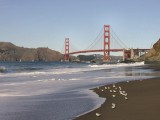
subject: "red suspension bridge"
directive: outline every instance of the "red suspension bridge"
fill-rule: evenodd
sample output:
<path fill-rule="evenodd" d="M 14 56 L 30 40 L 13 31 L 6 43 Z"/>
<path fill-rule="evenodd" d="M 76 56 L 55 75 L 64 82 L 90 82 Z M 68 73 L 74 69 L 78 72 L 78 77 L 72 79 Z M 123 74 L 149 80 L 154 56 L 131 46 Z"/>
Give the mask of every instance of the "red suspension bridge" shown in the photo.
<path fill-rule="evenodd" d="M 99 52 L 103 52 L 103 60 L 104 62 L 109 61 L 111 60 L 110 55 L 111 52 L 123 52 L 123 59 L 132 59 L 135 55 L 139 56 L 140 54 L 138 53 L 146 52 L 150 49 L 128 49 L 124 43 L 120 40 L 114 32 L 112 35 L 110 25 L 104 25 L 104 26 L 100 33 L 96 38 L 95 40 L 87 49 L 83 50 L 71 50 L 71 46 L 70 43 L 69 38 L 65 38 L 64 55 L 64 61 L 69 61 L 70 57 L 70 55 L 82 53 L 87 53 L 94 52 L 92 53 Z M 96 45 L 97 47 L 100 42 L 100 46 L 99 48 L 95 48 Z M 102 32 L 102 36 L 101 34 Z"/>

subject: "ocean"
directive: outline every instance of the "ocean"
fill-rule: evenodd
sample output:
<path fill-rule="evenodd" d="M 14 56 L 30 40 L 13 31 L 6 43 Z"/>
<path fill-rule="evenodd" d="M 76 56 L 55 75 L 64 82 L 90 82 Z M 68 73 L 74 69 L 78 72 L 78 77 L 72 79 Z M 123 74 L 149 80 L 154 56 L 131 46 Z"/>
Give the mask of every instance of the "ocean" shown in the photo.
<path fill-rule="evenodd" d="M 52 62 L 0 62 L 0 120 L 71 120 L 78 116 L 82 115 L 99 107 L 106 100 L 103 98 L 99 98 L 99 96 L 90 90 L 88 90 L 100 86 L 119 82 L 124 81 L 139 80 L 148 78 L 153 77 L 150 73 L 155 72 L 150 69 L 144 69 L 144 62 L 129 64 L 120 63 L 118 64 L 106 64 L 100 65 L 96 64 L 82 63 Z"/>

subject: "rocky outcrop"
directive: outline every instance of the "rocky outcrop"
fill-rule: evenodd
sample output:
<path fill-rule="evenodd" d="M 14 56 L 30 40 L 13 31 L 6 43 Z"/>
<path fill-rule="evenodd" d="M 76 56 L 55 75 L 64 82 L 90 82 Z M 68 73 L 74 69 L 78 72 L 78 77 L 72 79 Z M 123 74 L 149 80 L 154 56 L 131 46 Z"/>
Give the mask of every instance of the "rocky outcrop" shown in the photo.
<path fill-rule="evenodd" d="M 149 62 L 160 62 L 160 38 L 153 46 L 149 51 L 149 52 L 140 57 L 139 59 L 142 60 Z"/>
<path fill-rule="evenodd" d="M 62 54 L 56 51 L 52 50 L 48 48 L 36 48 L 38 49 L 33 48 L 29 48 L 19 47 L 11 43 L 7 42 L 0 42 L 0 61 L 60 61 L 62 58 Z"/>

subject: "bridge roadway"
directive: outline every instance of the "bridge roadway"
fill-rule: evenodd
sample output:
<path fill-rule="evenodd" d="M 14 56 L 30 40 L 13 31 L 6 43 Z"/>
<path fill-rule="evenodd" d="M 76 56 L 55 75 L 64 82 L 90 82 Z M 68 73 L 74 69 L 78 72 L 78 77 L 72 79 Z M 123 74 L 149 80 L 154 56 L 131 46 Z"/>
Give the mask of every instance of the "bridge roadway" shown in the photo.
<path fill-rule="evenodd" d="M 95 52 L 103 52 L 104 50 L 105 49 L 101 49 L 97 50 L 85 50 L 73 52 L 68 53 L 71 54 L 69 55 L 74 54 L 84 53 Z M 125 49 L 109 49 L 111 50 L 106 50 L 106 52 L 110 51 L 111 52 L 121 52 Z M 150 50 L 148 49 L 132 49 L 134 50 L 138 50 L 142 52 L 145 51 Z M 129 50 L 130 50 L 130 49 L 129 48 Z"/>

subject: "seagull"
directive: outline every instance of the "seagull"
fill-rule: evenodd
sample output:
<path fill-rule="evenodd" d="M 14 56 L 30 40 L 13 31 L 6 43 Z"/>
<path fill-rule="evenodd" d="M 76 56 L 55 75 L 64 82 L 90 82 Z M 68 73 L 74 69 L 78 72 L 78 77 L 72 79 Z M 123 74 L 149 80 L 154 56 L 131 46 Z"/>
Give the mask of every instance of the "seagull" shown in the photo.
<path fill-rule="evenodd" d="M 115 84 L 113 84 L 113 87 L 115 87 Z"/>
<path fill-rule="evenodd" d="M 128 100 L 127 96 L 126 98 L 125 96 L 125 100 Z"/>
<path fill-rule="evenodd" d="M 103 89 L 100 91 L 105 91 Z"/>
<path fill-rule="evenodd" d="M 113 110 L 116 106 L 116 104 L 114 103 L 112 103 L 112 108 Z"/>
<path fill-rule="evenodd" d="M 104 88 L 107 89 L 107 87 Z"/>
<path fill-rule="evenodd" d="M 127 93 L 125 93 L 124 96 L 127 96 Z"/>
<path fill-rule="evenodd" d="M 113 90 L 114 93 L 116 93 L 116 90 Z"/>
<path fill-rule="evenodd" d="M 96 116 L 99 117 L 102 115 L 98 113 L 97 114 L 96 112 Z"/>
<path fill-rule="evenodd" d="M 126 96 L 127 96 L 127 93 L 124 91 L 119 91 L 121 95 Z"/>
<path fill-rule="evenodd" d="M 112 95 L 112 97 L 116 97 L 116 95 Z"/>
<path fill-rule="evenodd" d="M 119 86 L 119 90 L 122 90 L 121 86 L 120 88 Z"/>

